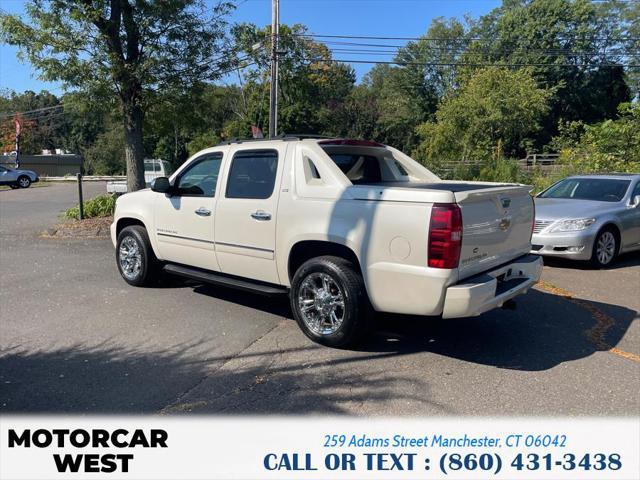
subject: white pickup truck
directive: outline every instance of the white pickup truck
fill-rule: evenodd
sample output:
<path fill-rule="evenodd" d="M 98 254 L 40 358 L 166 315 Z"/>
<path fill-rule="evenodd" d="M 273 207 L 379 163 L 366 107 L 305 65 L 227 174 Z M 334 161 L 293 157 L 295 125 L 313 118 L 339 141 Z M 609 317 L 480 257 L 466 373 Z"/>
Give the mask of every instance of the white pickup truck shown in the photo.
<path fill-rule="evenodd" d="M 331 346 L 346 346 L 367 330 L 372 310 L 426 316 L 441 315 L 445 318 L 475 316 L 499 306 L 530 289 L 540 278 L 543 260 L 529 252 L 535 210 L 527 185 L 444 181 L 397 149 L 379 143 L 357 140 L 284 137 L 270 140 L 228 142 L 196 153 L 169 178 L 157 178 L 150 188 L 119 197 L 111 230 L 120 275 L 131 285 L 142 286 L 154 281 L 160 269 L 196 280 L 266 294 L 288 293 L 295 318 L 303 332 L 314 341 Z"/>

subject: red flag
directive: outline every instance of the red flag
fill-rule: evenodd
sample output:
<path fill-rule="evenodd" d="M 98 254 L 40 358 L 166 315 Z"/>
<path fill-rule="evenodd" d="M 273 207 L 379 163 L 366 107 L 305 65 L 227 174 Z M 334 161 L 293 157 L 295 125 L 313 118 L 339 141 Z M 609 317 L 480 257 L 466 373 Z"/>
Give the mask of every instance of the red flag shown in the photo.
<path fill-rule="evenodd" d="M 255 138 L 264 138 L 263 134 L 261 129 L 254 125 L 251 126 L 252 137 Z"/>

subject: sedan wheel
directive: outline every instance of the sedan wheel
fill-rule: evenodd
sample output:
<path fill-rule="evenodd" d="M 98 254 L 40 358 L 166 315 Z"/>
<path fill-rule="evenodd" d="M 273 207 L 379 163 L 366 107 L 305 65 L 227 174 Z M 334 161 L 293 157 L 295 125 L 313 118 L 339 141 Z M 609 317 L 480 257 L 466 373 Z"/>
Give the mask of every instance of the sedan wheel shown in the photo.
<path fill-rule="evenodd" d="M 31 182 L 31 180 L 26 176 L 22 176 L 18 179 L 18 183 L 21 189 L 22 188 L 27 188 L 30 186 Z"/>
<path fill-rule="evenodd" d="M 600 232 L 596 238 L 592 257 L 592 261 L 596 267 L 602 268 L 611 264 L 617 255 L 618 249 L 617 238 L 613 231 L 607 228 Z"/>

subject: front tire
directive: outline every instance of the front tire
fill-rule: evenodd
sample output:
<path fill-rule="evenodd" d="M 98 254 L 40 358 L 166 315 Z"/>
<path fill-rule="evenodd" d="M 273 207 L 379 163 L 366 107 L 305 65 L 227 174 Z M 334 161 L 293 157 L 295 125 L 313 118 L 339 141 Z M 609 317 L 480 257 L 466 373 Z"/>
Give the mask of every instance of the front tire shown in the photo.
<path fill-rule="evenodd" d="M 331 347 L 344 347 L 354 343 L 367 332 L 371 313 L 362 277 L 350 262 L 340 257 L 323 256 L 308 260 L 298 269 L 293 278 L 290 297 L 292 311 L 301 330 L 313 341 Z"/>
<path fill-rule="evenodd" d="M 605 268 L 611 265 L 617 256 L 619 251 L 619 242 L 617 233 L 612 227 L 605 227 L 597 234 L 594 243 L 591 261 L 595 268 Z"/>
<path fill-rule="evenodd" d="M 21 188 L 27 188 L 31 185 L 31 181 L 29 177 L 23 175 L 18 178 L 18 186 Z"/>
<path fill-rule="evenodd" d="M 146 286 L 151 284 L 157 277 L 158 260 L 153 252 L 146 229 L 138 224 L 124 228 L 118 235 L 116 249 L 116 262 L 121 275 L 126 282 L 134 286 Z"/>

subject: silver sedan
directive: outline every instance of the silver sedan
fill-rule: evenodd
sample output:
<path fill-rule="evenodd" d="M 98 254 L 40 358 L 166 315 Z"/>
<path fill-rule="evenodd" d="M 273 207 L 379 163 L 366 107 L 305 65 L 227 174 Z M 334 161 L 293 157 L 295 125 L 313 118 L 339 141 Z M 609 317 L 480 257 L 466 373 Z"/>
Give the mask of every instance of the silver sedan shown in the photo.
<path fill-rule="evenodd" d="M 37 173 L 30 170 L 16 169 L 9 168 L 0 164 L 0 185 L 8 185 L 12 188 L 28 188 L 31 184 L 40 181 Z"/>
<path fill-rule="evenodd" d="M 589 175 L 568 177 L 556 183 L 536 196 L 535 201 L 536 215 L 532 238 L 532 252 L 547 256 L 554 256 L 580 260 L 590 260 L 598 269 L 610 265 L 619 253 L 640 249 L 640 174 L 613 174 L 609 175 Z"/>

